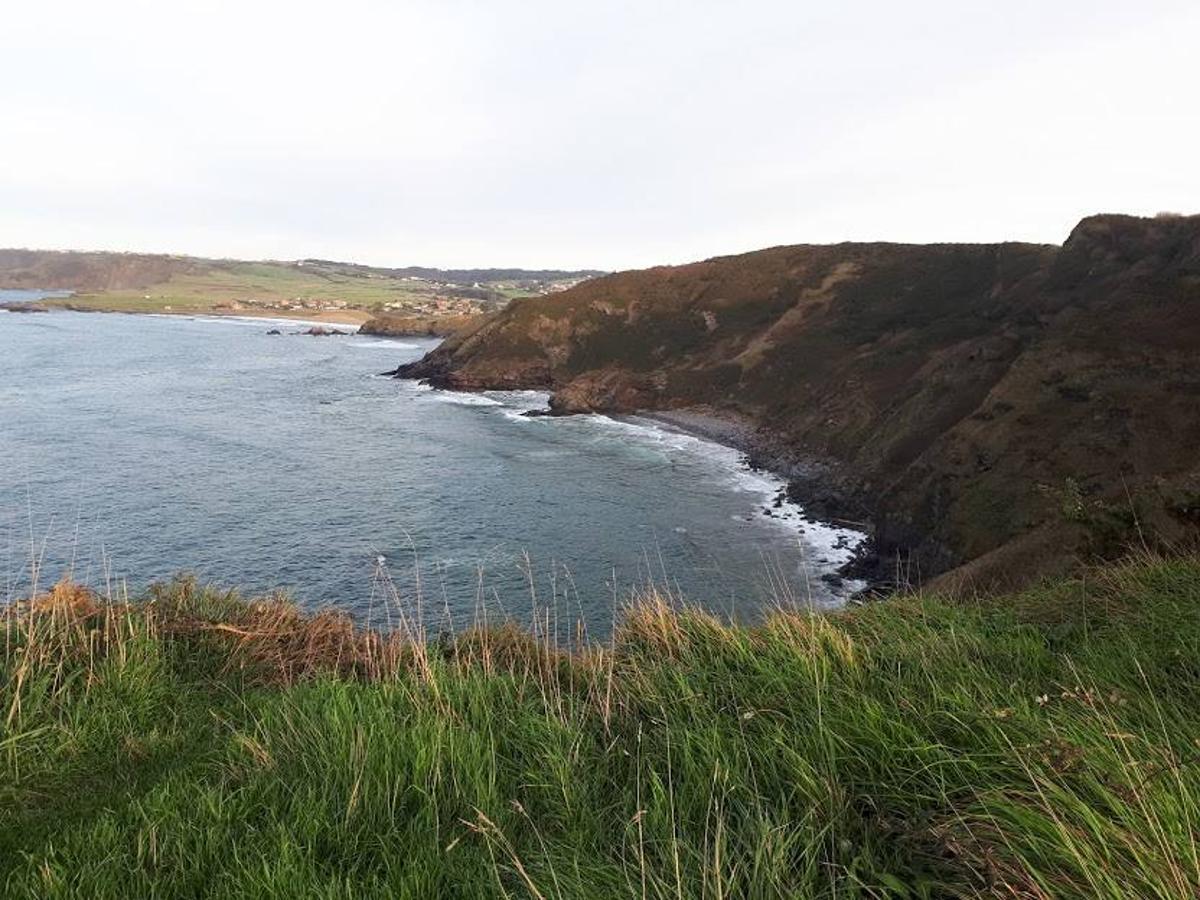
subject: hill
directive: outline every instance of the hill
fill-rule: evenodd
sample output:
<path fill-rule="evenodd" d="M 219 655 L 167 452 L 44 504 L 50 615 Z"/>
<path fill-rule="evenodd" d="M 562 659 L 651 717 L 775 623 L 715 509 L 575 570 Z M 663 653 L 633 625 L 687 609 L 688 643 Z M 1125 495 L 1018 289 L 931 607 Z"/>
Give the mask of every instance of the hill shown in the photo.
<path fill-rule="evenodd" d="M 1083 556 L 1109 553 L 1132 539 L 1173 543 L 1194 540 L 1200 521 L 1200 366 L 1200 217 L 1138 218 L 1106 214 L 1082 220 L 1062 246 L 1020 244 L 964 245 L 852 244 L 782 247 L 682 266 L 613 274 L 556 295 L 522 300 L 395 373 L 460 389 L 545 388 L 559 413 L 657 411 L 722 432 L 793 478 L 793 495 L 816 513 L 873 521 L 878 558 L 888 574 L 900 567 L 912 581 L 940 575 L 944 587 L 996 589 L 1066 569 Z"/>
<path fill-rule="evenodd" d="M 377 313 L 394 317 L 447 318 L 476 315 L 504 304 L 511 298 L 562 290 L 598 273 L 549 270 L 443 270 L 417 267 L 393 269 L 319 260 L 281 261 L 216 260 L 185 256 L 126 253 L 0 249 L 0 287 L 74 290 L 75 296 L 49 304 L 80 309 L 133 312 L 232 312 L 286 314 L 293 312 L 351 310 L 364 320 Z"/>

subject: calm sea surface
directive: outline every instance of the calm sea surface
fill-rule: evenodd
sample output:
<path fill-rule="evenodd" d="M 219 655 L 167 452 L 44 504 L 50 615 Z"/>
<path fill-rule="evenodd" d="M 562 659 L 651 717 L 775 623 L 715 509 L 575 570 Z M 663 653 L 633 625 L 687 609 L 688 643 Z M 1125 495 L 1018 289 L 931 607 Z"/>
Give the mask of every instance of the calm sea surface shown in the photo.
<path fill-rule="evenodd" d="M 0 562 L 7 598 L 22 593 L 35 573 L 44 585 L 72 567 L 76 577 L 106 590 L 124 582 L 132 593 L 182 570 L 250 593 L 284 588 L 305 605 L 334 604 L 379 622 L 387 577 L 407 603 L 420 591 L 427 621 L 450 614 L 460 626 L 484 602 L 492 615 L 528 616 L 532 586 L 541 604 L 558 604 L 562 618 L 581 615 L 595 634 L 607 630 L 614 602 L 649 581 L 670 583 L 696 602 L 739 616 L 752 615 L 763 601 L 786 591 L 824 604 L 838 599 L 819 577 L 845 558 L 853 534 L 805 522 L 795 507 L 772 508 L 779 481 L 748 470 L 737 452 L 648 422 L 601 417 L 527 418 L 520 412 L 545 405 L 545 396 L 524 391 L 465 396 L 376 375 L 427 351 L 435 342 L 293 335 L 302 326 L 248 320 L 69 313 L 0 314 Z"/>

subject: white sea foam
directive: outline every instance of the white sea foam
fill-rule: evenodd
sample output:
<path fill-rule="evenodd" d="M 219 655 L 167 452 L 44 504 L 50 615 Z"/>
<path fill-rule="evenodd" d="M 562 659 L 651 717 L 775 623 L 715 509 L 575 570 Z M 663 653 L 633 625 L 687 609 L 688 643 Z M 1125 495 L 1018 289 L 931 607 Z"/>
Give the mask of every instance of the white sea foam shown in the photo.
<path fill-rule="evenodd" d="M 541 421 L 545 421 L 544 417 L 529 417 L 526 413 L 538 410 L 545 410 L 548 406 L 550 393 L 541 391 L 488 391 L 483 394 L 498 401 L 501 405 L 501 413 L 509 420 L 524 423 L 533 423 Z"/>
<path fill-rule="evenodd" d="M 830 572 L 850 561 L 866 537 L 864 533 L 809 518 L 802 507 L 786 497 L 787 481 L 778 475 L 750 467 L 745 454 L 735 449 L 648 419 L 637 417 L 618 419 L 601 415 L 588 417 L 605 427 L 622 430 L 627 437 L 658 449 L 668 455 L 678 453 L 705 460 L 732 488 L 755 496 L 757 500 L 745 516 L 734 516 L 740 520 L 767 521 L 798 535 L 807 561 Z M 867 586 L 862 581 L 846 581 L 836 594 L 849 595 Z"/>
<path fill-rule="evenodd" d="M 405 350 L 414 350 L 421 349 L 420 345 L 384 339 L 364 339 L 348 343 L 350 347 L 368 349 Z"/>
<path fill-rule="evenodd" d="M 787 480 L 765 470 L 751 468 L 744 452 L 653 420 L 639 417 L 614 418 L 600 413 L 571 418 L 577 422 L 581 419 L 605 431 L 620 431 L 623 437 L 644 447 L 654 449 L 669 459 L 679 455 L 700 463 L 729 488 L 749 495 L 746 514 L 733 516 L 737 520 L 769 523 L 797 537 L 806 565 L 819 571 L 833 571 L 851 560 L 866 536 L 860 532 L 816 520 L 806 515 L 802 506 L 787 499 Z M 559 421 L 549 417 L 528 417 L 525 412 L 547 408 L 550 393 L 541 391 L 491 391 L 472 393 L 441 390 L 416 382 L 409 382 L 415 391 L 424 391 L 430 400 L 457 405 L 493 407 L 506 418 L 520 423 L 545 423 Z M 836 596 L 847 596 L 867 586 L 862 582 L 848 580 L 832 593 Z"/>
<path fill-rule="evenodd" d="M 360 327 L 356 324 L 283 317 L 262 317 L 254 316 L 154 313 L 146 313 L 149 317 L 180 321 L 189 321 L 207 324 L 223 324 L 247 326 L 265 326 L 269 328 L 280 328 L 284 326 L 304 327 L 308 328 L 321 327 L 331 331 L 336 330 L 355 335 Z"/>
<path fill-rule="evenodd" d="M 430 388 L 423 392 L 422 401 L 433 402 L 464 406 L 494 406 L 498 407 L 502 405 L 500 401 L 480 394 L 449 391 L 434 388 Z"/>
<path fill-rule="evenodd" d="M 551 396 L 549 392 L 533 390 L 493 390 L 482 392 L 486 396 L 493 397 L 505 405 L 515 408 L 519 407 L 528 410 L 547 408 Z"/>

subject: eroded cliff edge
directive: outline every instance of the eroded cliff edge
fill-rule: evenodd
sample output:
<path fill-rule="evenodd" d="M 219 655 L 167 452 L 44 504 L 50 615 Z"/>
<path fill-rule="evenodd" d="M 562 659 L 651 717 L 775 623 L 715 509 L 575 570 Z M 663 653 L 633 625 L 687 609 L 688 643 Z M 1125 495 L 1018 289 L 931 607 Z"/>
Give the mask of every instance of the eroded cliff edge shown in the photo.
<path fill-rule="evenodd" d="M 825 513 L 873 521 L 880 555 L 913 579 L 972 589 L 1009 588 L 1139 536 L 1150 542 L 1194 541 L 1200 526 L 1200 216 L 1143 218 L 1106 215 L 1083 219 L 1062 247 L 1030 244 L 960 245 L 851 244 L 781 247 L 687 265 L 621 273 L 590 281 L 562 294 L 522 300 L 395 373 L 458 389 L 545 388 L 556 412 L 694 411 L 740 424 L 759 458 L 791 475 L 797 499 Z"/>

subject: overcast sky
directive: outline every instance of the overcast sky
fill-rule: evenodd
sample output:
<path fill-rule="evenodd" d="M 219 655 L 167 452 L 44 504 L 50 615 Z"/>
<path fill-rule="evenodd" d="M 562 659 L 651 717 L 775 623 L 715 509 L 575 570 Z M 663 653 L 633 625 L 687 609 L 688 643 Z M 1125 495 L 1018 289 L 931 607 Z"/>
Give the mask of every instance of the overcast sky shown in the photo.
<path fill-rule="evenodd" d="M 1197 1 L 913 2 L 498 0 L 340 0 L 334 3 L 8 0 L 0 23 L 0 246 L 163 251 L 246 258 L 325 257 L 389 265 L 625 268 L 689 260 L 777 244 L 869 239 L 974 241 L 1008 239 L 1060 242 L 1080 216 L 1095 212 L 1200 211 L 1200 5 Z"/>

